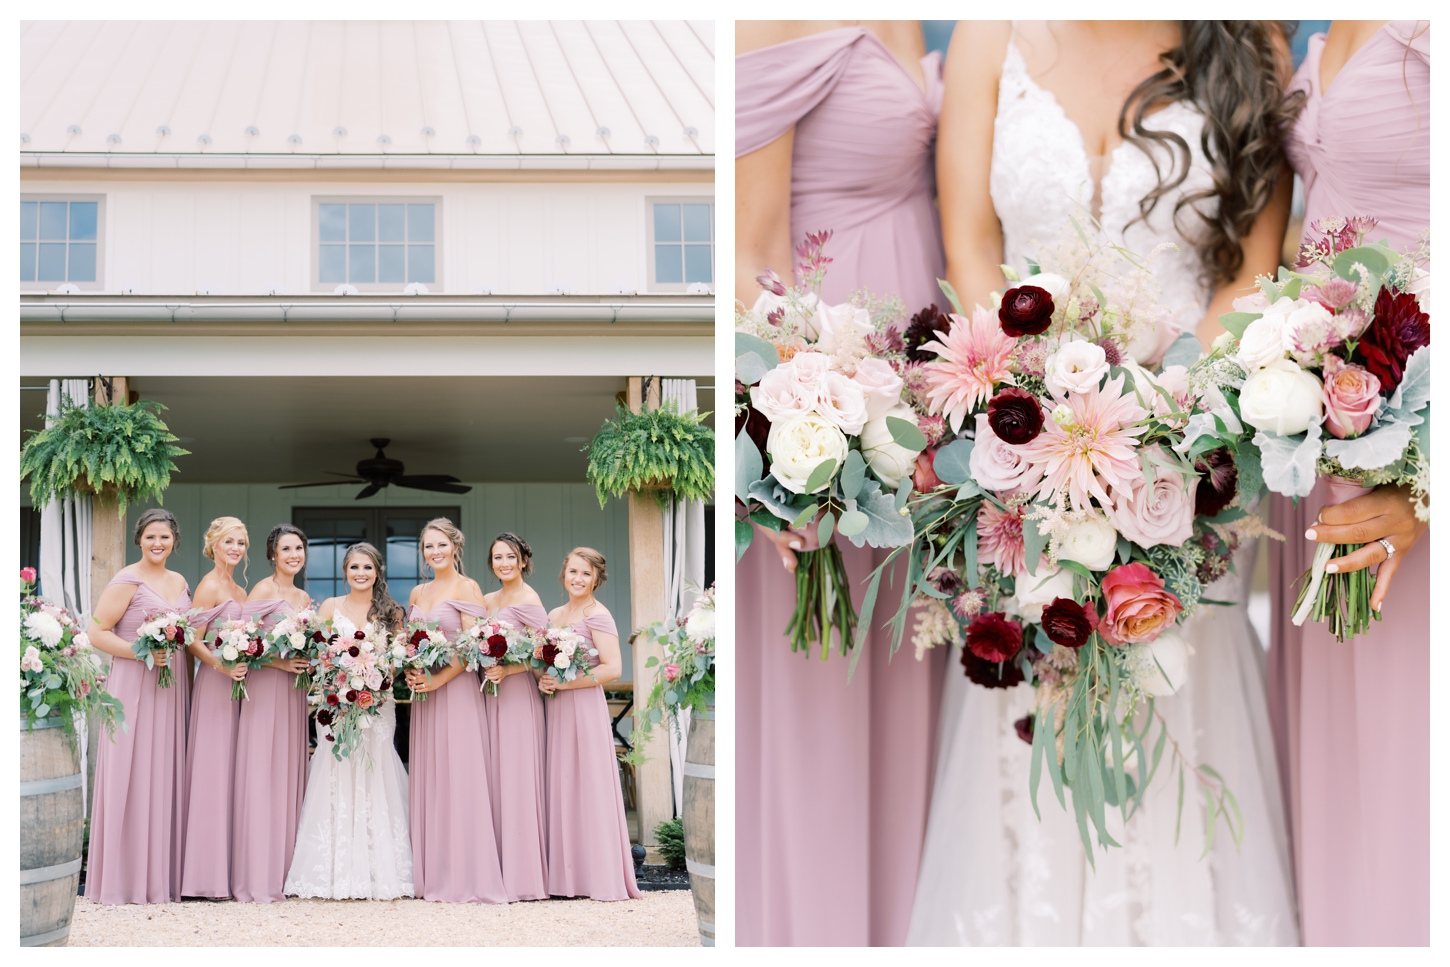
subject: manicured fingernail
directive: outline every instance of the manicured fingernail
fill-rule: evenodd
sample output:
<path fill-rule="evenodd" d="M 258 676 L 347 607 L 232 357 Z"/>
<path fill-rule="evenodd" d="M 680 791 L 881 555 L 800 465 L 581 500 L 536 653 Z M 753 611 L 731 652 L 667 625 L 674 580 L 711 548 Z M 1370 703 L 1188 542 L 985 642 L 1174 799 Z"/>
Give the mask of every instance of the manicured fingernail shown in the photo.
<path fill-rule="evenodd" d="M 1330 563 L 1326 569 L 1327 573 L 1337 573 L 1339 570 L 1339 565 Z"/>
<path fill-rule="evenodd" d="M 1312 541 L 1316 539 L 1316 532 L 1313 528 L 1306 530 L 1305 534 L 1305 538 Z"/>
<path fill-rule="evenodd" d="M 791 541 L 789 545 L 793 550 L 800 550 L 802 546 L 801 541 Z"/>

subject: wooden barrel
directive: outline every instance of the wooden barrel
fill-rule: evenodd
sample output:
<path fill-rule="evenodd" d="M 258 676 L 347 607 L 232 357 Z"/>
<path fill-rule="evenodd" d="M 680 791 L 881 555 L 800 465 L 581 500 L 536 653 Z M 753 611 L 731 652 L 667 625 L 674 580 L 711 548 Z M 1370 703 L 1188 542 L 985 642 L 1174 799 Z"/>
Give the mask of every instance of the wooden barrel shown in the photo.
<path fill-rule="evenodd" d="M 706 708 L 694 710 L 691 716 L 683 772 L 683 807 L 682 814 L 686 863 L 695 904 L 702 946 L 715 946 L 715 816 L 714 783 L 715 717 L 712 695 Z"/>
<path fill-rule="evenodd" d="M 82 860 L 84 807 L 77 738 L 69 733 L 60 717 L 37 722 L 33 731 L 22 718 L 19 751 L 20 799 L 19 814 L 20 840 L 20 946 L 61 946 L 67 943 L 76 898 Z"/>

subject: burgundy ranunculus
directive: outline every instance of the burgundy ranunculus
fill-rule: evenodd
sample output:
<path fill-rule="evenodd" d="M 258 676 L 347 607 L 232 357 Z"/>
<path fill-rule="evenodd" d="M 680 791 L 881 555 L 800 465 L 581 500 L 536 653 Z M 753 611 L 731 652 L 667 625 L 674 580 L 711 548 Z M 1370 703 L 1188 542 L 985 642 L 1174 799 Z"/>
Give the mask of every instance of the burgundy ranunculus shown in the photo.
<path fill-rule="evenodd" d="M 1041 623 L 1046 636 L 1056 644 L 1075 649 L 1085 644 L 1098 623 L 1095 609 L 1080 604 L 1069 598 L 1058 597 L 1043 609 Z"/>
<path fill-rule="evenodd" d="M 542 645 L 541 652 L 541 658 L 547 665 L 552 666 L 559 653 L 558 647 L 550 643 Z"/>
<path fill-rule="evenodd" d="M 966 637 L 967 649 L 981 659 L 991 662 L 1008 662 L 1016 656 L 1022 645 L 1022 627 L 1018 622 L 1008 620 L 1004 613 L 988 613 L 977 616 L 967 628 Z"/>
<path fill-rule="evenodd" d="M 1430 343 L 1429 316 L 1421 311 L 1414 295 L 1410 293 L 1398 293 L 1391 295 L 1389 289 L 1382 289 L 1376 300 L 1373 320 L 1361 336 L 1356 355 L 1362 357 L 1366 368 L 1379 379 L 1383 393 L 1387 399 L 1392 395 L 1403 377 L 1405 362 L 1414 351 Z"/>
<path fill-rule="evenodd" d="M 318 724 L 326 726 L 332 723 L 332 713 L 328 709 L 318 710 L 317 719 Z"/>
<path fill-rule="evenodd" d="M 324 635 L 319 631 L 314 631 L 312 635 L 312 642 L 319 643 L 324 641 Z"/>
<path fill-rule="evenodd" d="M 350 646 L 348 649 L 348 654 L 352 657 L 358 657 L 360 653 L 360 650 L 358 646 Z"/>
<path fill-rule="evenodd" d="M 938 358 L 935 352 L 920 349 L 924 344 L 949 331 L 951 324 L 949 317 L 942 313 L 934 303 L 913 316 L 901 335 L 906 356 L 913 362 L 929 362 Z"/>
<path fill-rule="evenodd" d="M 507 653 L 507 640 L 505 636 L 499 634 L 495 634 L 488 637 L 486 641 L 488 656 L 497 659 L 504 657 Z"/>
<path fill-rule="evenodd" d="M 1004 295 L 999 312 L 999 321 L 1002 329 L 1006 334 L 1015 338 L 1040 334 L 1049 327 L 1055 307 L 1051 294 L 1046 290 L 1034 285 L 1022 285 L 1008 290 Z"/>
<path fill-rule="evenodd" d="M 349 688 L 345 694 L 346 699 L 350 702 L 356 702 L 358 695 L 358 691 Z"/>
<path fill-rule="evenodd" d="M 410 637 L 409 642 L 416 646 L 428 640 L 429 636 L 425 629 L 417 629 Z"/>
<path fill-rule="evenodd" d="M 327 703 L 331 706 L 335 706 L 339 704 L 339 697 L 335 694 L 329 694 L 326 698 Z"/>
<path fill-rule="evenodd" d="M 1029 442 L 1038 436 L 1044 424 L 1042 409 L 1034 395 L 1019 387 L 1010 386 L 1004 388 L 988 402 L 987 413 L 989 425 L 998 438 L 1011 445 L 1021 445 Z"/>
<path fill-rule="evenodd" d="M 1201 475 L 1195 493 L 1195 516 L 1215 517 L 1233 501 L 1237 492 L 1237 467 L 1228 448 L 1219 448 L 1202 454 L 1195 462 L 1195 468 Z"/>
<path fill-rule="evenodd" d="M 987 661 L 976 656 L 968 649 L 962 649 L 960 660 L 969 680 L 980 686 L 990 688 L 1009 688 L 1024 682 L 1024 675 L 1016 662 L 1002 663 Z"/>
<path fill-rule="evenodd" d="M 355 640 L 362 640 L 366 637 L 365 633 L 361 630 L 355 631 L 353 636 Z"/>
<path fill-rule="evenodd" d="M 1032 745 L 1034 736 L 1034 716 L 1030 714 L 1019 719 L 1014 722 L 1014 728 L 1019 738 L 1027 744 Z"/>

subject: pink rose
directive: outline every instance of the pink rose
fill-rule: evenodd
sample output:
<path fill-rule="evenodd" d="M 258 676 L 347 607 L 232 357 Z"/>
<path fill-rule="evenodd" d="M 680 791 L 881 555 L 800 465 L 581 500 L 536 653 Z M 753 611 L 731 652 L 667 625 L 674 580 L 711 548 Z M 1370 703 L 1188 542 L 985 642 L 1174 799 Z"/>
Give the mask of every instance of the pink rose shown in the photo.
<path fill-rule="evenodd" d="M 867 421 L 868 413 L 864 392 L 860 385 L 840 373 L 832 372 L 826 374 L 821 383 L 817 412 L 848 435 L 860 435 Z"/>
<path fill-rule="evenodd" d="M 680 673 L 680 666 L 676 664 L 666 664 L 664 667 L 664 674 L 667 681 L 672 682 L 676 681 L 679 677 Z"/>
<path fill-rule="evenodd" d="M 1123 536 L 1145 547 L 1161 544 L 1179 546 L 1192 535 L 1197 479 L 1195 475 L 1186 484 L 1183 474 L 1177 470 L 1153 463 L 1154 478 L 1150 483 L 1139 476 L 1130 478 L 1127 488 L 1112 487 L 1113 506 L 1108 514 L 1112 523 Z M 1147 452 L 1162 459 L 1167 459 L 1167 454 L 1160 446 L 1154 445 Z"/>
<path fill-rule="evenodd" d="M 29 567 L 21 568 L 20 574 L 21 580 L 24 582 L 33 584 L 36 580 L 37 575 L 35 568 Z"/>
<path fill-rule="evenodd" d="M 1108 608 L 1099 625 L 1099 631 L 1108 642 L 1116 645 L 1153 641 L 1164 630 L 1173 624 L 1182 608 L 1179 598 L 1165 589 L 1164 582 L 1144 564 L 1136 562 L 1114 568 L 1103 578 L 1102 589 Z"/>
<path fill-rule="evenodd" d="M 975 443 L 969 462 L 969 467 L 973 480 L 983 488 L 997 492 L 1014 491 L 1023 486 L 1030 467 L 1017 448 L 1000 439 L 991 428 L 986 414 L 977 414 L 976 419 Z"/>
<path fill-rule="evenodd" d="M 816 386 L 804 384 L 795 378 L 793 361 L 778 366 L 766 373 L 757 385 L 750 387 L 751 405 L 772 422 L 782 422 L 809 412 L 814 408 L 819 398 L 819 392 Z"/>
<path fill-rule="evenodd" d="M 861 387 L 865 395 L 868 421 L 879 419 L 900 402 L 903 381 L 887 361 L 874 357 L 867 357 L 858 364 L 853 378 Z"/>
<path fill-rule="evenodd" d="M 177 627 L 174 625 L 168 625 L 165 629 L 165 638 L 169 641 L 175 640 L 177 633 Z"/>
<path fill-rule="evenodd" d="M 1363 433 L 1369 426 L 1382 401 L 1380 394 L 1381 385 L 1377 377 L 1362 366 L 1346 363 L 1339 356 L 1331 355 L 1326 357 L 1323 369 L 1325 401 L 1325 426 L 1335 436 L 1342 439 L 1353 438 Z"/>
<path fill-rule="evenodd" d="M 782 366 L 787 368 L 792 379 L 804 386 L 818 390 L 830 369 L 828 357 L 822 353 L 810 351 L 796 353 L 790 361 Z"/>

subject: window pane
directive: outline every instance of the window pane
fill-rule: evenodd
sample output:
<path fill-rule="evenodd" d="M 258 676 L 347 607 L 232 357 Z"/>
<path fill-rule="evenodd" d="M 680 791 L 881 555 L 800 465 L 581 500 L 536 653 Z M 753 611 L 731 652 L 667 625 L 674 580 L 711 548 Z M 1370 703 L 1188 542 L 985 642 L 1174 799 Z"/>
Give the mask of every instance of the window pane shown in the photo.
<path fill-rule="evenodd" d="M 687 204 L 683 206 L 684 240 L 696 242 L 708 242 L 713 240 L 711 234 L 711 206 L 707 204 Z"/>
<path fill-rule="evenodd" d="M 346 239 L 346 206 L 342 204 L 319 204 L 319 239 L 323 242 L 340 242 Z"/>
<path fill-rule="evenodd" d="M 407 281 L 431 284 L 435 282 L 435 256 L 434 245 L 409 245 L 409 269 Z"/>
<path fill-rule="evenodd" d="M 97 202 L 71 202 L 70 207 L 70 229 L 69 238 L 73 241 L 79 240 L 88 241 L 93 241 L 97 239 Z"/>
<path fill-rule="evenodd" d="M 709 284 L 713 283 L 712 264 L 712 246 L 704 245 L 685 245 L 685 283 L 703 282 Z"/>
<path fill-rule="evenodd" d="M 321 245 L 319 261 L 319 282 L 329 284 L 339 284 L 347 282 L 345 245 Z"/>
<path fill-rule="evenodd" d="M 434 208 L 433 204 L 409 204 L 408 209 L 408 242 L 435 242 L 434 233 L 435 229 Z"/>
<path fill-rule="evenodd" d="M 370 242 L 375 240 L 375 205 L 350 204 L 349 209 L 349 226 L 348 241 L 353 242 Z"/>
<path fill-rule="evenodd" d="M 384 204 L 378 206 L 378 241 L 400 242 L 404 240 L 404 214 L 405 206 L 400 204 Z"/>
<path fill-rule="evenodd" d="M 38 210 L 38 202 L 22 202 L 20 206 L 20 240 L 32 240 L 36 238 Z"/>
<path fill-rule="evenodd" d="M 661 284 L 682 283 L 683 277 L 680 245 L 655 245 L 655 282 Z"/>
<path fill-rule="evenodd" d="M 375 259 L 376 247 L 371 245 L 349 245 L 348 282 L 353 283 L 375 283 Z"/>
<path fill-rule="evenodd" d="M 404 281 L 404 245 L 379 245 L 378 250 L 378 281 L 382 283 L 400 283 Z"/>
<path fill-rule="evenodd" d="M 36 277 L 36 245 L 32 243 L 21 243 L 20 248 L 20 282 L 35 281 Z"/>
<path fill-rule="evenodd" d="M 656 242 L 677 242 L 681 240 L 680 227 L 680 206 L 675 204 L 655 204 L 654 209 L 654 237 Z"/>
<path fill-rule="evenodd" d="M 96 245 L 92 243 L 83 243 L 70 245 L 68 277 L 68 281 L 75 282 L 96 282 Z"/>
<path fill-rule="evenodd" d="M 67 229 L 67 202 L 40 202 L 40 238 L 48 240 L 65 240 Z"/>
<path fill-rule="evenodd" d="M 50 281 L 61 282 L 65 281 L 65 267 L 66 247 L 65 243 L 48 243 L 39 245 L 39 251 L 38 281 Z"/>

